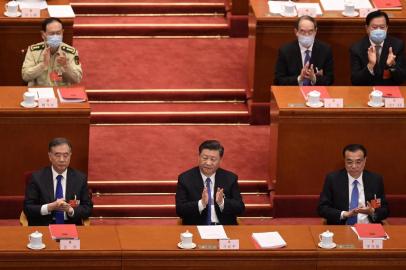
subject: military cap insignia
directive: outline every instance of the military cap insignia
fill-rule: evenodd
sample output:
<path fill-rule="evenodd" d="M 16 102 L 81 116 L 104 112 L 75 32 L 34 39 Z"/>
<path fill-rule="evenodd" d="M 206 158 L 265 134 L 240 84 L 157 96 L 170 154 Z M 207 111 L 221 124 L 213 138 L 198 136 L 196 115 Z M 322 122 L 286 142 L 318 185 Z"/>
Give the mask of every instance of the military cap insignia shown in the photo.
<path fill-rule="evenodd" d="M 45 47 L 44 43 L 39 43 L 41 44 L 37 44 L 30 46 L 30 50 L 33 51 L 43 50 Z"/>
<path fill-rule="evenodd" d="M 80 61 L 79 63 L 79 57 L 77 54 L 74 58 L 75 64 L 78 65 L 79 65 Z"/>
<path fill-rule="evenodd" d="M 76 50 L 75 48 L 71 47 L 70 47 L 63 45 L 62 47 L 61 45 L 61 50 L 65 51 L 66 52 L 71 54 L 75 54 Z"/>

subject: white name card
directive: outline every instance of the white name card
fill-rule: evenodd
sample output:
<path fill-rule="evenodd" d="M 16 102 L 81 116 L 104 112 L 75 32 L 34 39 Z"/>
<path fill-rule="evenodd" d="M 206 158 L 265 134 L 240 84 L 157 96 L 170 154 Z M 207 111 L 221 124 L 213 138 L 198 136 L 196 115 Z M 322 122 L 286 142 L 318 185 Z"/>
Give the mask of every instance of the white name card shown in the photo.
<path fill-rule="evenodd" d="M 220 239 L 219 242 L 219 249 L 239 249 L 239 240 L 237 239 Z"/>
<path fill-rule="evenodd" d="M 305 15 L 315 18 L 317 16 L 317 12 L 316 8 L 308 7 L 310 8 L 297 8 L 298 17 L 304 16 Z"/>
<path fill-rule="evenodd" d="M 363 240 L 363 249 L 383 249 L 383 240 L 381 239 L 367 239 Z"/>
<path fill-rule="evenodd" d="M 39 98 L 38 101 L 38 107 L 41 108 L 56 108 L 58 107 L 58 103 L 56 98 Z"/>
<path fill-rule="evenodd" d="M 60 242 L 60 250 L 80 250 L 80 240 L 78 239 L 72 240 L 74 239 L 61 239 Z"/>
<path fill-rule="evenodd" d="M 404 98 L 386 98 L 384 99 L 385 103 L 385 108 L 404 108 Z"/>
<path fill-rule="evenodd" d="M 370 13 L 377 10 L 376 8 L 360 8 L 359 11 L 359 16 L 362 18 L 364 18 Z"/>
<path fill-rule="evenodd" d="M 343 108 L 344 103 L 342 98 L 324 98 L 324 107 L 327 108 Z"/>
<path fill-rule="evenodd" d="M 35 17 L 39 18 L 40 16 L 40 9 L 38 8 L 23 8 L 21 9 L 22 17 Z"/>

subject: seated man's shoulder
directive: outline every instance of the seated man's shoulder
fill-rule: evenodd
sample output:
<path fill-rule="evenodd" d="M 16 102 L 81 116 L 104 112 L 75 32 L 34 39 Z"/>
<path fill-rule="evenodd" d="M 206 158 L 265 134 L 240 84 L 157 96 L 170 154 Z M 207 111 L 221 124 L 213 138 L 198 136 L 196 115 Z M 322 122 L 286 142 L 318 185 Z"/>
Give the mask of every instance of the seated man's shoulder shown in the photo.
<path fill-rule="evenodd" d="M 84 173 L 80 171 L 69 167 L 68 170 L 68 175 L 70 175 L 78 179 L 84 180 L 87 179 L 86 173 L 85 175 Z"/>
<path fill-rule="evenodd" d="M 185 171 L 180 174 L 179 173 L 179 178 L 189 177 L 194 175 L 199 174 L 200 170 L 199 172 L 199 167 L 194 167 Z"/>
<path fill-rule="evenodd" d="M 327 43 L 323 41 L 316 39 L 315 42 L 316 45 L 320 47 L 319 48 L 323 49 L 324 50 L 331 50 L 331 46 Z"/>
<path fill-rule="evenodd" d="M 387 39 L 387 40 L 390 46 L 391 45 L 404 46 L 404 44 L 403 40 L 400 39 L 396 37 L 392 36 L 388 36 Z"/>
<path fill-rule="evenodd" d="M 222 175 L 220 174 L 226 175 L 232 178 L 238 178 L 237 174 L 234 173 L 228 170 L 227 170 L 220 168 L 219 168 L 216 173 L 216 175 L 218 174 Z"/>
<path fill-rule="evenodd" d="M 382 180 L 383 177 L 379 174 L 365 170 L 364 171 L 363 173 L 364 177 L 365 177 L 369 179 L 378 180 Z"/>
<path fill-rule="evenodd" d="M 41 51 L 45 49 L 45 44 L 44 42 L 41 42 L 34 44 L 29 47 L 30 51 L 34 52 L 35 51 Z"/>
<path fill-rule="evenodd" d="M 61 46 L 61 50 L 67 53 L 68 54 L 70 54 L 75 55 L 77 51 L 75 48 L 65 43 L 62 43 Z"/>
<path fill-rule="evenodd" d="M 284 44 L 280 47 L 280 51 L 283 53 L 288 53 L 292 51 L 294 49 L 300 48 L 299 47 L 298 42 L 296 41 L 291 41 L 291 42 Z"/>
<path fill-rule="evenodd" d="M 334 180 L 339 179 L 343 177 L 347 177 L 346 176 L 347 173 L 345 169 L 341 169 L 341 170 L 334 171 L 327 174 L 326 179 Z"/>

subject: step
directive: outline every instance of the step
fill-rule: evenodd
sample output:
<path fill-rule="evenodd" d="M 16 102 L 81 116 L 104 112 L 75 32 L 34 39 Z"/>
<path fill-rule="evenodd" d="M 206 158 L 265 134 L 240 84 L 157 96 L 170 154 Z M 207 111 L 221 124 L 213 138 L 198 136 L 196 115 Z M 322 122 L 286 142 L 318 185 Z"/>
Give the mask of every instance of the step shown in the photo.
<path fill-rule="evenodd" d="M 91 124 L 110 123 L 249 123 L 249 114 L 246 104 L 236 103 L 173 103 L 151 104 L 112 103 L 91 103 Z"/>
<path fill-rule="evenodd" d="M 75 36 L 187 36 L 189 35 L 208 36 L 212 35 L 217 36 L 224 36 L 229 35 L 229 29 L 227 21 L 224 17 L 214 16 L 103 16 L 99 17 L 79 17 L 75 18 L 73 29 Z"/>
<path fill-rule="evenodd" d="M 245 101 L 246 97 L 246 93 L 245 89 L 88 89 L 86 92 L 90 101 L 105 101 L 109 100 L 116 101 L 163 101 L 186 100 L 192 101 L 205 100 L 212 100 Z"/>
<path fill-rule="evenodd" d="M 200 2 L 188 1 L 178 1 L 174 2 L 168 1 L 123 1 L 118 3 L 110 1 L 91 1 L 88 0 L 80 2 L 76 1 L 71 3 L 72 8 L 76 14 L 180 14 L 189 13 L 193 14 L 200 13 L 211 13 L 224 14 L 226 13 L 224 2 L 214 1 L 204 1 Z"/>
<path fill-rule="evenodd" d="M 110 180 L 101 180 L 97 181 L 93 180 L 88 180 L 89 187 L 94 194 L 99 193 L 109 193 L 132 192 L 149 193 L 176 192 L 176 188 L 177 180 Z M 268 185 L 266 180 L 240 180 L 238 181 L 241 192 L 268 192 Z"/>

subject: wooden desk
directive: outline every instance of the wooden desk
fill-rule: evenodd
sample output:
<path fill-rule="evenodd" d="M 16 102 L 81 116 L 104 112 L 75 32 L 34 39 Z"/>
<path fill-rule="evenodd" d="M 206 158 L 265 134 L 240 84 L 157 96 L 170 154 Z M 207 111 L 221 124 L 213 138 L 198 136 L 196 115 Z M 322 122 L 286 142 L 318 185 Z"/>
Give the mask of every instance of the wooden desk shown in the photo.
<path fill-rule="evenodd" d="M 21 50 L 26 50 L 28 46 L 42 41 L 41 34 L 40 35 L 42 21 L 49 16 L 49 15 L 46 9 L 41 11 L 41 18 L 11 18 L 4 15 L 5 4 L 9 0 L 0 0 L 0 57 L 0 85 L 23 85 L 23 81 L 21 75 L 21 69 L 25 55 Z M 73 18 L 62 19 L 64 30 L 64 42 L 68 44 L 72 44 L 73 30 Z M 67 4 L 70 2 L 66 0 L 54 0 L 48 4 L 59 5 Z"/>
<path fill-rule="evenodd" d="M 206 250 L 198 248 L 194 250 L 179 250 L 176 245 L 179 241 L 179 234 L 188 230 L 193 234 L 194 241 L 197 245 L 206 244 L 218 244 L 217 240 L 201 240 L 198 232 L 195 226 L 167 226 L 163 228 L 152 226 L 122 226 L 117 228 L 123 251 L 123 269 L 211 269 L 220 267 L 225 270 L 262 269 L 286 269 L 295 270 L 316 269 L 316 250 L 307 226 L 285 226 L 281 227 L 271 226 L 226 226 L 225 229 L 228 236 L 232 239 L 240 239 L 240 250 Z M 284 239 L 289 243 L 286 248 L 275 250 L 256 250 L 251 236 L 252 232 L 264 232 L 278 230 Z M 297 235 L 301 235 L 300 239 Z"/>
<path fill-rule="evenodd" d="M 267 1 L 263 0 L 250 0 L 249 29 L 249 84 L 248 88 L 252 97 L 253 103 L 269 102 L 270 97 L 269 88 L 273 83 L 274 79 L 274 67 L 277 59 L 278 49 L 287 43 L 296 39 L 294 32 L 294 26 L 297 18 L 288 18 L 270 14 Z M 322 16 L 317 18 L 318 28 L 317 38 L 329 44 L 332 48 L 334 60 L 334 65 L 335 85 L 350 85 L 350 59 L 349 50 L 352 44 L 356 42 L 366 35 L 365 26 L 365 18 L 348 18 L 344 17 L 338 12 L 324 12 Z M 390 17 L 389 34 L 397 37 L 406 41 L 406 29 L 404 26 L 406 22 L 406 8 L 400 11 L 387 11 Z M 295 2 L 317 2 L 314 0 L 298 0 Z M 404 6 L 406 6 L 406 2 L 402 1 Z"/>
<path fill-rule="evenodd" d="M 344 269 L 352 270 L 367 269 L 379 270 L 386 269 L 395 270 L 405 269 L 406 265 L 405 248 L 405 243 L 402 239 L 401 235 L 406 235 L 406 226 L 385 226 L 385 230 L 391 238 L 383 243 L 384 250 L 366 250 L 362 249 L 362 241 L 358 240 L 356 236 L 349 226 L 311 226 L 310 229 L 315 243 L 319 243 L 319 234 L 327 230 L 334 232 L 334 241 L 338 246 L 338 248 L 331 250 L 327 250 L 319 249 L 318 256 L 317 269 L 341 270 Z M 353 248 L 339 248 L 342 246 L 353 246 Z"/>
<path fill-rule="evenodd" d="M 0 269 L 56 269 L 135 269 L 211 269 L 220 267 L 227 270 L 240 270 L 257 269 L 272 270 L 287 269 L 292 270 L 312 269 L 348 269 L 352 270 L 367 269 L 379 270 L 384 269 L 406 269 L 406 249 L 404 243 L 406 230 L 406 226 L 384 226 L 391 239 L 384 241 L 384 250 L 363 250 L 359 241 L 349 227 L 343 226 L 310 226 L 298 225 L 294 226 L 226 226 L 225 230 L 229 237 L 240 240 L 240 250 L 213 250 L 197 248 L 193 250 L 182 250 L 177 248 L 176 244 L 179 240 L 179 234 L 187 229 L 194 234 L 194 242 L 198 244 L 217 244 L 217 241 L 201 240 L 199 235 L 194 226 L 102 226 L 78 227 L 81 244 L 81 251 L 60 251 L 56 242 L 51 241 L 47 227 L 2 227 L 0 238 L 4 240 L 0 242 Z M 279 249 L 255 249 L 251 236 L 252 232 L 266 232 L 269 231 L 278 231 L 287 243 L 286 247 Z M 328 229 L 334 233 L 334 241 L 338 244 L 338 248 L 331 250 L 325 250 L 317 247 L 318 235 Z M 28 235 L 37 229 L 44 234 L 43 238 L 46 248 L 38 251 L 30 250 L 26 247 Z M 351 245 L 351 248 L 340 248 L 342 245 Z"/>
<path fill-rule="evenodd" d="M 66 137 L 72 142 L 73 148 L 73 154 L 71 160 L 71 166 L 87 174 L 88 166 L 89 138 L 90 116 L 90 108 L 88 103 L 60 103 L 58 108 L 46 109 L 41 109 L 37 108 L 31 109 L 24 108 L 20 106 L 26 87 L 0 87 L 0 146 L 2 158 L 0 164 L 0 195 L 24 195 L 25 185 L 23 178 L 24 172 L 36 170 L 49 164 L 48 153 L 48 144 L 51 139 L 57 137 Z"/>
<path fill-rule="evenodd" d="M 55 269 L 81 269 L 85 270 L 94 269 L 121 269 L 121 248 L 119 240 L 117 237 L 116 228 L 112 226 L 96 226 L 92 227 L 78 227 L 78 231 L 81 242 L 81 251 L 59 250 L 59 246 L 57 242 L 52 240 L 50 236 L 48 227 L 2 227 L 0 231 L 0 237 L 3 241 L 0 241 L 0 269 L 30 269 L 34 270 Z M 27 248 L 29 234 L 37 230 L 43 234 L 43 238 L 46 248 L 42 250 L 31 250 Z"/>
<path fill-rule="evenodd" d="M 270 173 L 277 195 L 316 195 L 321 193 L 324 178 L 327 173 L 344 167 L 342 155 L 342 148 L 346 145 L 352 143 L 361 143 L 368 149 L 368 155 L 366 169 L 384 175 L 385 194 L 406 194 L 406 187 L 404 183 L 406 179 L 406 171 L 403 166 L 406 162 L 406 156 L 404 151 L 406 144 L 406 109 L 371 108 L 367 106 L 368 96 L 373 87 L 329 87 L 328 91 L 331 97 L 344 98 L 344 109 L 309 108 L 304 105 L 305 101 L 298 87 L 292 87 L 272 86 L 272 92 L 276 102 L 275 106 L 271 108 L 271 135 L 271 147 L 273 151 L 271 156 Z M 401 87 L 402 96 L 406 96 L 406 87 Z"/>

